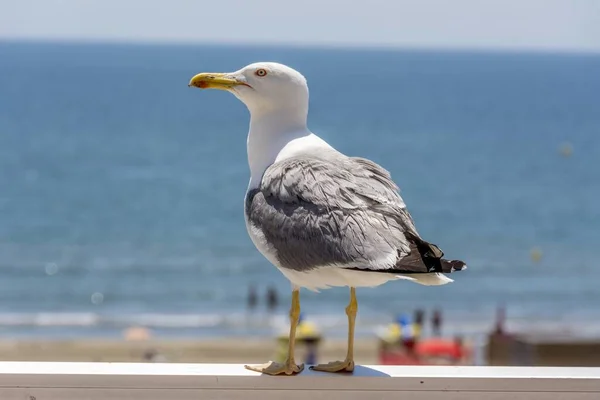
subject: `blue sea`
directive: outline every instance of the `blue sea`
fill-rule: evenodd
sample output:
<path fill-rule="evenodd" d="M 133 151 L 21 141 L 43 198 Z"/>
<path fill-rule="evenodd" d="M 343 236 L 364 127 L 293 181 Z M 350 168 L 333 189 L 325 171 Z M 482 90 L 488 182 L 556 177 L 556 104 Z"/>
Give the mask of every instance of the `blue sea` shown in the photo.
<path fill-rule="evenodd" d="M 257 252 L 247 235 L 243 217 L 243 199 L 249 177 L 246 155 L 247 110 L 236 98 L 226 92 L 193 90 L 186 86 L 191 76 L 201 71 L 231 71 L 255 61 L 279 61 L 295 67 L 307 77 L 311 92 L 310 128 L 344 153 L 373 159 L 392 173 L 423 237 L 441 247 L 449 258 L 465 259 L 470 269 L 453 275 L 455 283 L 441 287 L 426 287 L 406 282 L 393 282 L 377 288 L 359 290 L 359 335 L 369 335 L 400 313 L 441 308 L 447 334 L 473 334 L 491 329 L 497 307 L 506 306 L 509 327 L 600 335 L 600 55 L 452 52 L 271 47 L 134 45 L 0 42 L 0 336 L 14 338 L 119 337 L 127 326 L 144 325 L 161 337 L 269 336 L 285 324 L 290 295 L 290 283 Z M 301 292 L 301 304 L 306 317 L 315 320 L 327 335 L 345 337 L 347 289 L 332 289 L 319 293 Z M 263 296 L 268 286 L 276 287 L 281 300 L 274 316 L 267 314 Z M 248 315 L 245 302 L 251 285 L 259 292 L 259 308 Z"/>

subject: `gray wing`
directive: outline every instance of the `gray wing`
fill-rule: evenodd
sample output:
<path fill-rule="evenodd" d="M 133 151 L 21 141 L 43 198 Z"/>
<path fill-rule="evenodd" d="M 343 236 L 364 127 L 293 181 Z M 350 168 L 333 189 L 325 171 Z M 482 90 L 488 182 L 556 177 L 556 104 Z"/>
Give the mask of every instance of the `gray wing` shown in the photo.
<path fill-rule="evenodd" d="M 384 272 L 413 273 L 442 272 L 441 258 L 443 254 L 436 246 L 423 241 L 419 236 L 398 190 L 389 173 L 378 165 L 368 159 L 347 157 L 339 153 L 290 158 L 272 165 L 264 173 L 260 188 L 247 193 L 246 211 L 249 222 L 262 232 L 266 240 L 274 251 L 281 267 L 303 271 L 327 265 L 353 269 L 367 269 Z"/>

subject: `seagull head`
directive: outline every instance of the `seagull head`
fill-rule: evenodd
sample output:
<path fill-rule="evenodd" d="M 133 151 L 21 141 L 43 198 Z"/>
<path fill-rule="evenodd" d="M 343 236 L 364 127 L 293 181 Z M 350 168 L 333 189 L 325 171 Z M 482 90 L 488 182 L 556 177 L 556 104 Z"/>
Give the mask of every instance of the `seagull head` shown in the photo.
<path fill-rule="evenodd" d="M 268 114 L 293 111 L 305 117 L 308 111 L 308 104 L 309 92 L 305 77 L 300 73 L 292 68 L 282 64 L 271 62 L 258 62 L 246 66 L 234 72 L 224 73 L 200 73 L 191 78 L 188 86 L 204 89 L 215 89 L 229 91 L 245 104 L 253 117 Z"/>

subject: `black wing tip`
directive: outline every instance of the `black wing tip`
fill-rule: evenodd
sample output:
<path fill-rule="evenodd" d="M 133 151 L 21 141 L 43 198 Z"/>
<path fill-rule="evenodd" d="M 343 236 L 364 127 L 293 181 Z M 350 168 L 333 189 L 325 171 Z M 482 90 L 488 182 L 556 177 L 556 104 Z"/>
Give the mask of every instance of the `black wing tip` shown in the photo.
<path fill-rule="evenodd" d="M 460 260 L 447 260 L 442 258 L 444 255 L 443 251 L 436 245 L 425 241 L 421 239 L 418 239 L 414 242 L 424 265 L 426 266 L 427 272 L 433 272 L 450 273 L 467 269 L 466 263 Z"/>
<path fill-rule="evenodd" d="M 468 268 L 467 267 L 466 263 L 460 260 L 446 260 L 442 259 L 442 268 L 444 273 L 449 273 L 466 270 Z"/>

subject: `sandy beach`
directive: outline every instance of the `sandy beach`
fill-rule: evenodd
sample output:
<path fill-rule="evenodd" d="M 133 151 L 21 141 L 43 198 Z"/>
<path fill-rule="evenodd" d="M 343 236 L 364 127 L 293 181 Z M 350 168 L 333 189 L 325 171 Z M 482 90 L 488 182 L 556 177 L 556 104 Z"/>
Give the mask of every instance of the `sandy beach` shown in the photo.
<path fill-rule="evenodd" d="M 259 363 L 276 358 L 277 344 L 275 339 L 261 339 L 245 338 L 233 339 L 222 339 L 192 340 L 145 340 L 137 341 L 115 340 L 55 340 L 37 341 L 17 340 L 13 341 L 7 340 L 0 341 L 0 361 L 48 361 L 135 362 L 149 361 L 143 357 L 149 351 L 154 351 L 159 355 L 154 361 L 202 363 Z M 373 339 L 357 339 L 355 343 L 355 359 L 358 364 L 377 364 L 377 341 Z M 325 340 L 321 343 L 318 355 L 320 361 L 343 359 L 346 351 L 346 340 Z M 302 360 L 304 356 L 303 346 L 298 346 L 298 359 Z"/>

